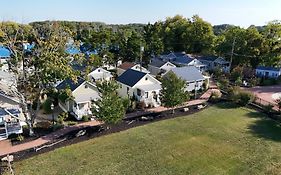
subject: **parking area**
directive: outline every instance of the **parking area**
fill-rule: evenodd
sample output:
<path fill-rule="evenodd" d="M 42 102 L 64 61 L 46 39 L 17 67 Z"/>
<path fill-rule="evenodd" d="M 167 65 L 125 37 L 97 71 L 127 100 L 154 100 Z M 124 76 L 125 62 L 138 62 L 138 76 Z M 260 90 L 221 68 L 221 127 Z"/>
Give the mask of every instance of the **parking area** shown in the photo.
<path fill-rule="evenodd" d="M 266 105 L 271 104 L 275 106 L 276 104 L 276 100 L 281 98 L 281 85 L 277 85 L 273 86 L 259 86 L 251 88 L 244 89 L 246 90 L 254 93 L 258 98 L 257 100 L 261 100 L 257 102 L 260 102 L 262 104 Z"/>

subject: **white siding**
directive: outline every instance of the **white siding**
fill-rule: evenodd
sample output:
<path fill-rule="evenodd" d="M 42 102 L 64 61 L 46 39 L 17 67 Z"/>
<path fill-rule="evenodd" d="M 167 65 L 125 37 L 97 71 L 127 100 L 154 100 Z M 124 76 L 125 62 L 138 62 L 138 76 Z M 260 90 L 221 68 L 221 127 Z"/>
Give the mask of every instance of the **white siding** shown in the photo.
<path fill-rule="evenodd" d="M 190 92 L 194 90 L 195 90 L 195 87 L 196 83 L 194 82 L 191 82 L 187 83 L 186 87 L 186 91 Z M 198 81 L 197 84 L 198 85 L 196 89 L 196 90 L 198 90 L 202 88 L 203 86 L 204 81 Z"/>
<path fill-rule="evenodd" d="M 256 75 L 260 77 L 264 77 L 277 78 L 281 75 L 280 71 L 265 70 L 256 69 Z"/>

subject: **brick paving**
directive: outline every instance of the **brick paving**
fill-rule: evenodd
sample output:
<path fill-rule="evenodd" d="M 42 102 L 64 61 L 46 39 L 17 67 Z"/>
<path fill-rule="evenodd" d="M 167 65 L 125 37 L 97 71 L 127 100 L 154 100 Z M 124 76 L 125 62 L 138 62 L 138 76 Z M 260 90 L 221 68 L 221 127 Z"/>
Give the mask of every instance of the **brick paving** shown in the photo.
<path fill-rule="evenodd" d="M 45 136 L 39 138 L 35 140 L 25 143 L 13 146 L 10 144 L 6 143 L 8 140 L 1 141 L 0 144 L 0 156 L 6 155 L 25 150 L 33 148 L 38 147 L 47 143 L 55 140 L 67 133 L 74 130 L 91 126 L 96 126 L 101 124 L 100 122 L 96 121 L 88 121 L 90 122 L 86 122 L 78 124 L 74 126 L 70 126 L 60 130 L 54 132 Z"/>

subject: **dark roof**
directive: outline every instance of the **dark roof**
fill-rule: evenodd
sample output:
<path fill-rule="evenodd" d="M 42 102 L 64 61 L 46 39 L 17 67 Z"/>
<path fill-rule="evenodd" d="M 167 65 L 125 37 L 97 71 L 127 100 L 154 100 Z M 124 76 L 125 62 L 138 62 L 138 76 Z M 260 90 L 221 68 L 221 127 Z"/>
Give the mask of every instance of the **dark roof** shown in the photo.
<path fill-rule="evenodd" d="M 215 56 L 197 56 L 196 58 L 199 60 L 212 61 L 214 61 L 219 57 Z"/>
<path fill-rule="evenodd" d="M 135 64 L 130 62 L 125 62 L 119 66 L 117 67 L 124 70 L 127 70 L 133 67 L 134 65 L 135 67 Z"/>
<path fill-rule="evenodd" d="M 21 113 L 19 110 L 20 109 L 5 109 L 8 111 L 12 114 L 15 115 L 17 115 Z M 3 109 L 3 108 L 0 108 L 0 116 L 10 115 Z"/>
<path fill-rule="evenodd" d="M 173 54 L 177 57 L 181 57 L 187 54 L 184 52 L 173 52 Z"/>
<path fill-rule="evenodd" d="M 11 54 L 10 50 L 5 47 L 1 46 L 0 47 L 0 58 L 9 58 Z"/>
<path fill-rule="evenodd" d="M 56 87 L 58 90 L 62 90 L 68 88 L 72 89 L 70 90 L 73 91 L 83 83 L 85 82 L 85 80 L 81 78 L 78 78 L 77 82 L 72 81 L 74 80 L 68 79 L 67 79 L 62 82 Z"/>
<path fill-rule="evenodd" d="M 156 59 L 152 59 L 151 63 L 149 64 L 155 67 L 158 67 L 159 68 L 165 64 L 166 62 L 163 61 L 159 59 L 155 58 Z"/>
<path fill-rule="evenodd" d="M 274 71 L 280 71 L 281 69 L 281 68 L 277 67 L 269 67 L 263 66 L 259 66 L 255 69 L 263 70 Z"/>
<path fill-rule="evenodd" d="M 87 65 L 84 63 L 72 63 L 71 66 L 73 69 L 74 70 L 83 72 L 84 71 L 85 71 Z"/>
<path fill-rule="evenodd" d="M 129 86 L 132 87 L 146 75 L 146 73 L 145 73 L 131 69 L 127 69 L 129 70 L 125 71 L 122 75 L 117 78 L 117 82 L 118 80 L 119 82 Z"/>

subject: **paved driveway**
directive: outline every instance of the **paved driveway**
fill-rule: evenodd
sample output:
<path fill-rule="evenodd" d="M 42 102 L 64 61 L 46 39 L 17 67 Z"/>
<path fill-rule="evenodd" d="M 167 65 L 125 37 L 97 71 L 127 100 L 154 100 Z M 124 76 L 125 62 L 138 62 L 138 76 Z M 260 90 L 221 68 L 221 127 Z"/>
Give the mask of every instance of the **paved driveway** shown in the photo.
<path fill-rule="evenodd" d="M 273 86 L 259 86 L 251 88 L 245 88 L 245 90 L 252 92 L 258 97 L 257 102 L 261 104 L 266 105 L 270 104 L 274 106 L 274 109 L 278 110 L 277 103 L 276 104 L 276 99 L 279 99 L 281 96 L 281 85 L 277 85 Z"/>

